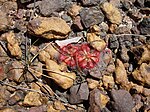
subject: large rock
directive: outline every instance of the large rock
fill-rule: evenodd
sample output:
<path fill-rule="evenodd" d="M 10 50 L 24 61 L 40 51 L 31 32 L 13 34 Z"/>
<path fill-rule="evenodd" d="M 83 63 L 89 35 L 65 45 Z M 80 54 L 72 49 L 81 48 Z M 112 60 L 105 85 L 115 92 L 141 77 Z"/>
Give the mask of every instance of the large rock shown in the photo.
<path fill-rule="evenodd" d="M 134 106 L 133 100 L 132 97 L 128 91 L 122 90 L 113 90 L 112 89 L 111 94 L 113 101 L 111 102 L 113 107 L 113 112 L 131 112 L 131 111 Z"/>
<path fill-rule="evenodd" d="M 40 18 L 36 18 L 30 21 L 28 27 L 29 32 L 32 34 L 37 35 L 35 36 L 39 36 L 49 39 L 59 39 L 66 38 L 67 35 L 71 30 L 67 23 L 62 19 L 57 17 L 52 17 L 48 18 L 44 17 L 38 17 Z"/>
<path fill-rule="evenodd" d="M 118 9 L 119 8 L 117 8 L 110 3 L 106 2 L 102 5 L 102 9 L 106 14 L 107 19 L 108 18 L 111 23 L 120 24 L 122 22 L 122 18 L 121 14 Z"/>

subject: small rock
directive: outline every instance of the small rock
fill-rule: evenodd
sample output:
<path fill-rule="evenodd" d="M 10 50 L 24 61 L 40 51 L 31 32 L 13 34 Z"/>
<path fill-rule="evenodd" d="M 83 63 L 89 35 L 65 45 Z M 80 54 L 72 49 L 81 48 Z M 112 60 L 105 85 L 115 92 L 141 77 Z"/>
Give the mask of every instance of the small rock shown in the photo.
<path fill-rule="evenodd" d="M 46 105 L 42 105 L 42 106 L 35 107 L 31 107 L 29 110 L 29 112 L 46 112 L 47 108 L 46 110 Z"/>
<path fill-rule="evenodd" d="M 17 91 L 12 95 L 11 96 L 8 102 L 10 106 L 11 105 L 15 105 L 18 101 L 20 101 L 24 99 L 24 93 L 21 91 Z"/>
<path fill-rule="evenodd" d="M 128 50 L 125 46 L 121 46 L 122 50 L 121 48 L 120 56 L 122 61 L 124 62 L 128 62 L 129 61 Z"/>
<path fill-rule="evenodd" d="M 83 27 L 81 23 L 81 19 L 80 16 L 76 16 L 73 20 L 72 30 L 73 29 L 75 31 L 79 31 L 83 30 Z"/>
<path fill-rule="evenodd" d="M 8 65 L 6 66 L 8 66 L 8 70 L 6 70 L 10 72 L 7 73 L 7 77 L 11 80 L 13 80 L 17 82 L 22 82 L 23 80 L 23 76 L 22 78 L 23 72 L 23 70 L 24 66 L 22 65 L 23 64 L 18 61 L 14 61 Z M 18 70 L 18 68 L 19 68 L 19 69 Z"/>
<path fill-rule="evenodd" d="M 73 83 L 76 78 L 76 74 L 73 72 L 62 71 L 61 68 L 62 67 L 55 62 L 56 61 L 50 60 L 47 59 L 45 62 L 46 64 L 46 68 L 48 69 L 48 73 L 51 78 L 61 87 L 64 89 L 66 89 L 70 88 L 73 84 Z"/>
<path fill-rule="evenodd" d="M 5 33 L 6 39 L 8 43 L 7 46 L 12 56 L 14 56 L 20 58 L 22 56 L 22 52 L 18 42 L 16 38 L 15 39 L 15 34 L 12 32 L 8 32 L 10 33 Z"/>
<path fill-rule="evenodd" d="M 101 10 L 99 10 L 101 9 L 96 7 L 93 7 L 89 8 L 82 8 L 82 10 L 80 12 L 81 19 L 84 26 L 87 28 L 91 26 L 97 24 L 101 24 L 99 23 L 103 22 L 104 18 L 104 16 Z"/>
<path fill-rule="evenodd" d="M 100 3 L 104 2 L 106 0 L 81 0 L 81 1 L 84 7 L 85 6 L 89 6 L 98 5 Z"/>
<path fill-rule="evenodd" d="M 96 31 L 92 31 L 88 33 L 87 34 L 87 38 L 88 44 L 89 42 L 91 46 L 99 51 L 101 51 L 105 49 L 106 45 L 105 41 L 104 40 L 99 37 L 101 36 L 97 36 L 97 33 L 100 33 L 98 31 L 100 30 Z M 95 24 L 92 28 L 91 26 L 91 30 L 95 30 L 100 28 L 96 25 Z"/>
<path fill-rule="evenodd" d="M 56 100 L 54 103 L 53 107 L 57 110 L 63 111 L 64 110 L 65 112 L 66 108 L 60 101 Z"/>
<path fill-rule="evenodd" d="M 52 17 L 48 18 L 44 17 L 38 17 L 40 18 L 36 18 L 32 20 L 31 20 L 28 26 L 28 29 L 30 33 L 35 35 L 37 36 L 41 36 L 48 39 L 61 39 L 66 38 L 67 35 L 71 30 L 67 23 L 62 19 L 57 17 Z"/>
<path fill-rule="evenodd" d="M 116 77 L 115 82 L 118 84 L 125 85 L 128 81 L 127 74 L 124 66 L 122 62 L 121 62 L 118 58 L 116 62 L 116 65 L 115 76 L 116 74 L 115 79 Z"/>
<path fill-rule="evenodd" d="M 115 84 L 113 76 L 108 76 L 104 75 L 102 79 L 103 83 L 103 85 L 105 88 L 106 89 L 112 89 L 113 88 Z"/>
<path fill-rule="evenodd" d="M 17 112 L 17 111 L 11 108 L 7 108 L 0 110 L 0 112 Z"/>
<path fill-rule="evenodd" d="M 139 6 L 140 7 L 144 7 L 144 4 L 145 0 L 136 0 L 135 5 Z"/>
<path fill-rule="evenodd" d="M 101 6 L 103 11 L 106 13 L 106 17 L 108 18 L 110 22 L 116 24 L 120 24 L 122 22 L 122 18 L 121 14 L 117 8 L 110 3 L 106 2 Z"/>
<path fill-rule="evenodd" d="M 70 89 L 70 93 L 68 101 L 72 104 L 76 104 L 81 103 L 86 100 L 88 100 L 89 92 L 88 86 L 87 83 L 81 83 L 81 85 L 76 85 L 71 87 Z"/>
<path fill-rule="evenodd" d="M 141 33 L 147 35 L 149 35 L 150 33 L 150 16 L 146 16 L 146 18 L 145 16 L 141 22 L 140 21 L 139 28 Z"/>
<path fill-rule="evenodd" d="M 148 85 L 146 86 L 150 87 L 150 64 L 142 63 L 139 69 L 136 69 L 132 74 L 132 75 L 134 78 L 136 80 L 142 84 L 143 85 Z"/>
<path fill-rule="evenodd" d="M 68 14 L 72 17 L 74 17 L 78 15 L 80 10 L 81 10 L 82 7 L 78 5 L 74 4 L 73 4 L 69 10 L 68 8 Z"/>
<path fill-rule="evenodd" d="M 99 83 L 99 81 L 89 78 L 85 79 L 87 80 L 89 89 L 93 89 L 97 87 Z"/>
<path fill-rule="evenodd" d="M 10 96 L 11 95 L 9 91 L 6 90 L 6 87 L 0 86 L 0 94 L 1 92 L 0 97 L 0 109 L 5 106 L 7 105 L 7 101 L 9 100 Z"/>
<path fill-rule="evenodd" d="M 6 13 L 5 13 L 2 11 L 0 11 L 0 31 L 5 31 L 8 27 L 9 22 L 8 22 L 7 18 Z"/>
<path fill-rule="evenodd" d="M 7 76 L 5 73 L 4 67 L 6 66 L 0 64 L 0 81 L 4 80 Z"/>
<path fill-rule="evenodd" d="M 65 4 L 64 0 L 42 0 L 40 4 L 39 5 L 40 13 L 44 16 L 49 16 L 54 12 L 61 11 L 63 8 L 64 10 Z"/>
<path fill-rule="evenodd" d="M 111 36 L 109 39 L 109 44 L 111 45 L 109 45 L 111 49 L 115 49 L 119 48 L 119 43 L 116 36 Z"/>
<path fill-rule="evenodd" d="M 132 108 L 133 110 L 134 104 L 132 98 L 132 97 L 128 91 L 122 90 L 112 90 L 111 93 L 111 95 L 113 99 L 112 104 L 113 108 L 113 112 L 131 112 Z"/>
<path fill-rule="evenodd" d="M 25 106 L 39 106 L 47 102 L 44 98 L 45 97 L 41 97 L 43 96 L 36 92 L 29 92 L 25 97 L 23 103 Z"/>
<path fill-rule="evenodd" d="M 107 103 L 108 103 L 109 99 L 109 97 L 101 91 L 100 90 L 96 88 L 97 89 L 92 90 L 90 93 L 90 99 L 89 97 L 90 102 L 89 100 L 90 106 L 88 110 L 90 112 L 101 112 L 102 109 L 105 108 Z"/>

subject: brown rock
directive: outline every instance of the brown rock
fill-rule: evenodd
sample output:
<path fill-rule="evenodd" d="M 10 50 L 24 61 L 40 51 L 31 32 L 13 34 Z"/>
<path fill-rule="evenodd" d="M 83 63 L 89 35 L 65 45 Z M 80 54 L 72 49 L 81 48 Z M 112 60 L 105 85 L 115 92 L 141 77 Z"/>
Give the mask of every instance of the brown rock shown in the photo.
<path fill-rule="evenodd" d="M 113 76 L 108 76 L 104 75 L 102 79 L 103 83 L 103 85 L 105 88 L 106 89 L 112 89 L 113 88 L 115 84 Z"/>
<path fill-rule="evenodd" d="M 80 10 L 81 10 L 82 7 L 78 5 L 74 4 L 73 4 L 68 11 L 68 14 L 72 17 L 74 17 L 78 15 Z"/>
<path fill-rule="evenodd" d="M 93 89 L 97 87 L 99 83 L 99 81 L 89 78 L 85 79 L 87 80 L 89 89 Z"/>
<path fill-rule="evenodd" d="M 25 106 L 39 106 L 47 102 L 46 101 L 44 98 L 45 97 L 41 97 L 43 96 L 36 92 L 29 92 L 25 97 L 23 103 Z"/>
<path fill-rule="evenodd" d="M 66 110 L 65 106 L 59 101 L 57 99 L 54 103 L 53 107 L 57 110 L 63 111 L 61 110 Z"/>
<path fill-rule="evenodd" d="M 140 46 L 134 47 L 131 49 L 135 56 L 135 58 L 138 62 L 138 64 L 140 64 L 144 62 L 149 63 L 150 61 L 150 45 L 146 45 L 144 46 Z"/>
<path fill-rule="evenodd" d="M 91 46 L 99 51 L 105 50 L 104 49 L 106 46 L 106 44 L 104 40 L 100 38 L 101 37 L 96 34 L 98 33 L 100 28 L 96 25 L 95 25 L 91 28 L 91 32 L 87 33 L 87 38 L 88 44 L 89 42 Z"/>
<path fill-rule="evenodd" d="M 6 107 L 7 101 L 10 97 L 11 94 L 9 94 L 11 93 L 6 90 L 6 87 L 0 86 L 0 94 L 1 92 L 0 97 L 0 108 L 4 107 L 5 105 Z"/>
<path fill-rule="evenodd" d="M 7 46 L 12 56 L 14 56 L 20 58 L 22 56 L 22 52 L 20 46 L 19 48 L 19 43 L 18 42 L 15 38 L 15 34 L 12 32 L 8 32 L 10 33 L 6 33 L 5 35 L 8 43 Z"/>
<path fill-rule="evenodd" d="M 122 18 L 121 14 L 117 8 L 110 3 L 106 2 L 104 4 L 103 3 L 101 7 L 102 9 L 106 14 L 107 19 L 108 18 L 111 23 L 120 24 L 122 22 Z"/>
<path fill-rule="evenodd" d="M 142 85 L 146 85 L 150 87 L 150 64 L 142 63 L 139 69 L 136 69 L 132 74 L 132 75 L 134 78 L 136 80 L 142 84 Z"/>
<path fill-rule="evenodd" d="M 80 84 L 71 87 L 70 89 L 69 102 L 72 104 L 76 104 L 81 103 L 85 100 L 88 100 L 89 92 L 88 86 L 87 83 L 82 83 L 79 85 Z"/>
<path fill-rule="evenodd" d="M 23 77 L 22 76 L 23 76 L 23 68 L 24 66 L 21 64 L 21 62 L 17 61 L 12 62 L 11 64 L 7 65 L 8 66 L 8 70 L 7 71 L 8 72 L 7 74 L 7 76 L 10 80 L 13 80 L 17 82 L 22 82 L 23 81 Z M 9 71 L 9 72 L 8 71 Z"/>
<path fill-rule="evenodd" d="M 9 58 L 7 54 L 3 48 L 4 47 L 0 46 L 0 53 L 1 59 L 0 57 L 0 62 L 4 62 L 8 60 Z M 0 38 L 1 38 L 1 37 L 0 36 Z"/>
<path fill-rule="evenodd" d="M 90 102 L 89 100 L 90 106 L 88 111 L 91 112 L 99 112 L 105 107 L 109 100 L 109 97 L 103 93 L 103 92 L 96 88 L 97 89 L 92 90 L 90 93 L 90 99 L 89 97 Z"/>
<path fill-rule="evenodd" d="M 81 19 L 80 16 L 76 16 L 73 20 L 73 26 L 72 24 L 73 30 L 78 31 L 83 30 L 83 27 L 81 23 Z"/>
<path fill-rule="evenodd" d="M 118 59 L 116 61 L 116 65 L 115 76 L 116 74 L 115 78 L 116 76 L 115 82 L 119 84 L 124 85 L 128 82 L 127 75 L 125 68 L 122 62 Z"/>
<path fill-rule="evenodd" d="M 0 63 L 0 81 L 1 81 L 7 77 L 6 73 L 5 75 L 4 65 L 1 65 Z"/>
<path fill-rule="evenodd" d="M 30 33 L 35 35 L 37 36 L 41 36 L 48 39 L 61 39 L 66 38 L 66 37 L 71 30 L 70 28 L 64 20 L 60 18 L 56 17 L 52 17 L 48 18 L 44 17 L 38 17 L 40 18 L 36 18 L 31 21 L 30 22 L 28 26 L 28 29 Z"/>
<path fill-rule="evenodd" d="M 69 88 L 73 85 L 73 83 L 76 78 L 76 74 L 73 72 L 65 72 L 61 71 L 61 66 L 56 63 L 55 61 L 51 60 L 46 60 L 45 64 L 46 62 L 46 68 L 48 69 L 48 73 L 51 78 L 61 87 L 64 89 L 68 89 Z"/>
<path fill-rule="evenodd" d="M 2 31 L 6 30 L 9 23 L 8 22 L 7 18 L 6 13 L 2 12 L 1 10 L 0 12 L 0 31 Z"/>
<path fill-rule="evenodd" d="M 46 112 L 47 108 L 46 110 L 46 105 L 41 105 L 43 106 L 35 107 L 31 107 L 29 110 L 29 112 Z"/>
<path fill-rule="evenodd" d="M 17 111 L 11 108 L 7 108 L 0 110 L 0 112 L 17 112 Z"/>

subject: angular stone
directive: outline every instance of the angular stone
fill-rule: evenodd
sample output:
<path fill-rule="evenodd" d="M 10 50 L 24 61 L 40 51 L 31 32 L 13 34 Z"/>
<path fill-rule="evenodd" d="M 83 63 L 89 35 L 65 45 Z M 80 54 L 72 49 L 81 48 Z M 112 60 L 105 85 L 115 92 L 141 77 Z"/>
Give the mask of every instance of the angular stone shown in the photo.
<path fill-rule="evenodd" d="M 105 89 L 109 89 L 113 88 L 115 84 L 114 79 L 112 76 L 108 76 L 104 75 L 102 79 L 103 83 L 103 87 L 104 85 Z"/>
<path fill-rule="evenodd" d="M 49 39 L 61 39 L 66 38 L 67 35 L 71 30 L 67 23 L 62 19 L 57 17 L 52 17 L 48 18 L 44 17 L 38 17 L 40 18 L 36 18 L 32 20 L 31 20 L 28 26 L 28 29 L 30 33 L 34 35 L 43 37 Z"/>
<path fill-rule="evenodd" d="M 53 12 L 60 11 L 65 7 L 65 3 L 64 0 L 42 0 L 41 4 L 39 5 L 40 13 L 45 16 L 50 16 Z"/>
<path fill-rule="evenodd" d="M 8 22 L 6 15 L 7 14 L 1 11 L 0 12 L 0 31 L 5 31 L 7 28 L 9 23 Z"/>
<path fill-rule="evenodd" d="M 93 25 L 98 24 L 102 22 L 103 22 L 104 18 L 104 16 L 101 10 L 99 9 L 101 8 L 96 7 L 93 7 L 89 8 L 82 8 L 82 11 L 81 9 L 80 14 L 82 22 L 86 28 L 87 28 Z"/>
<path fill-rule="evenodd" d="M 23 103 L 25 106 L 39 106 L 45 103 L 47 102 L 43 100 L 45 99 L 41 96 L 43 95 L 38 94 L 40 93 L 34 92 L 29 92 L 25 97 Z"/>
<path fill-rule="evenodd" d="M 88 86 L 87 83 L 83 83 L 79 85 L 76 85 L 70 88 L 70 92 L 69 99 L 68 99 L 71 104 L 76 104 L 81 103 L 86 100 L 88 100 L 89 92 Z"/>
<path fill-rule="evenodd" d="M 87 80 L 89 89 L 93 89 L 97 87 L 99 85 L 99 81 L 89 78 L 85 79 Z"/>
<path fill-rule="evenodd" d="M 148 85 L 146 86 L 150 87 L 150 64 L 142 63 L 139 69 L 136 69 L 132 74 L 132 75 L 134 78 L 136 80 L 142 84 L 143 85 Z"/>
<path fill-rule="evenodd" d="M 88 110 L 90 112 L 101 112 L 102 109 L 105 108 L 105 107 L 109 100 L 109 97 L 103 93 L 103 92 L 96 88 L 97 89 L 95 89 L 90 92 L 90 96 L 89 100 L 90 106 Z"/>
<path fill-rule="evenodd" d="M 122 90 L 112 90 L 111 92 L 112 100 L 113 98 L 112 104 L 113 108 L 113 112 L 131 112 L 132 108 L 134 107 L 134 103 L 133 102 L 132 97 L 128 91 Z"/>
<path fill-rule="evenodd" d="M 74 17 L 78 15 L 80 10 L 81 10 L 82 7 L 78 5 L 74 4 L 73 4 L 68 11 L 68 14 L 72 17 Z"/>
<path fill-rule="evenodd" d="M 106 17 L 108 18 L 111 23 L 120 24 L 122 22 L 122 18 L 121 14 L 118 9 L 119 8 L 117 8 L 110 3 L 106 2 L 101 6 L 103 11 L 106 13 Z"/>
<path fill-rule="evenodd" d="M 92 5 L 98 5 L 100 3 L 104 2 L 106 0 L 81 0 L 82 4 L 85 6 L 92 6 L 90 5 L 94 6 Z"/>
<path fill-rule="evenodd" d="M 141 33 L 147 35 L 149 35 L 150 33 L 150 16 L 146 16 L 146 18 L 145 16 L 141 22 L 140 21 L 139 28 Z"/>

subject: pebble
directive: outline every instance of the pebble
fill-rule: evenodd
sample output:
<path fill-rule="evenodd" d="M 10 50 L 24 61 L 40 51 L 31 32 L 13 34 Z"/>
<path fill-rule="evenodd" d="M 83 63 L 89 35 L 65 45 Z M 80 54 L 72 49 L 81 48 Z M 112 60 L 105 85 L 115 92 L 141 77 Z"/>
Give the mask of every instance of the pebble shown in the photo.
<path fill-rule="evenodd" d="M 116 24 L 120 24 L 122 21 L 122 16 L 118 9 L 119 8 L 117 8 L 110 3 L 106 2 L 104 4 L 103 3 L 101 7 L 102 9 L 106 14 L 107 19 L 108 18 L 110 22 Z"/>

